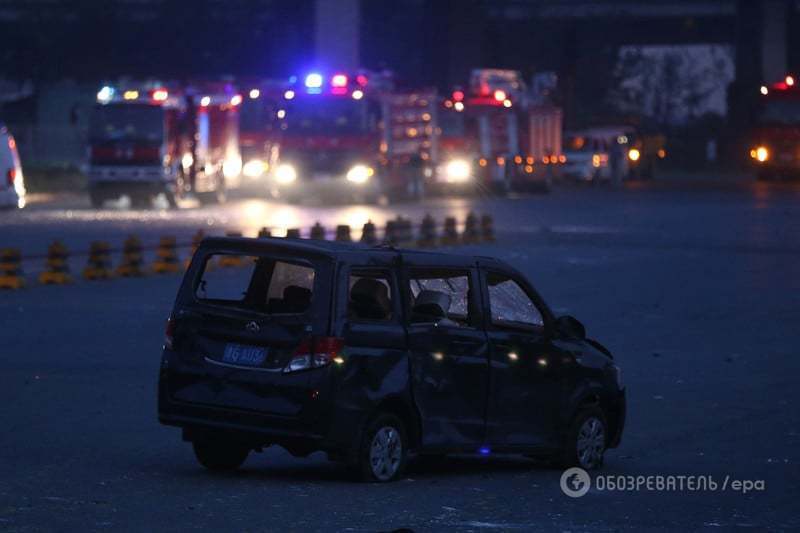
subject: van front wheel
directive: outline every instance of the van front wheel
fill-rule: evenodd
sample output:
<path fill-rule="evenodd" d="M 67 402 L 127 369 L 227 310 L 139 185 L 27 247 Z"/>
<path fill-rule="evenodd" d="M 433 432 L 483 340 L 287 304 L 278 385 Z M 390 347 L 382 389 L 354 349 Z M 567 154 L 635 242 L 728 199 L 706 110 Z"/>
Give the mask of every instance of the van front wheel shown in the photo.
<path fill-rule="evenodd" d="M 206 468 L 213 471 L 227 471 L 234 470 L 241 466 L 249 455 L 250 449 L 239 444 L 225 442 L 221 442 L 216 440 L 199 440 L 192 443 L 195 455 L 199 463 Z"/>

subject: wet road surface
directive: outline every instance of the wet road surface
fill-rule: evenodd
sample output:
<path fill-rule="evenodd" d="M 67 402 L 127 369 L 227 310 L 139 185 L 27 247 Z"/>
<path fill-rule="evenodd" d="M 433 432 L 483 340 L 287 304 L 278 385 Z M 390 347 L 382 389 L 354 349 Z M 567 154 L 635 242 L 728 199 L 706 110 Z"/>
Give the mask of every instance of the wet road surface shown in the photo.
<path fill-rule="evenodd" d="M 318 454 L 304 461 L 275 448 L 251 456 L 240 473 L 212 476 L 198 467 L 177 429 L 158 426 L 155 413 L 155 384 L 163 326 L 179 280 L 173 276 L 26 289 L 0 293 L 2 368 L 0 383 L 0 531 L 226 530 L 387 531 L 403 527 L 417 531 L 592 530 L 727 530 L 735 528 L 788 530 L 800 528 L 796 504 L 800 495 L 800 393 L 796 383 L 800 372 L 797 327 L 800 322 L 800 186 L 779 184 L 707 182 L 635 185 L 620 191 L 567 188 L 548 196 L 478 200 L 430 200 L 424 204 L 381 207 L 299 207 L 242 199 L 222 207 L 171 212 L 94 211 L 76 206 L 42 205 L 25 212 L 0 214 L 0 246 L 17 245 L 34 254 L 57 236 L 78 247 L 97 237 L 119 241 L 132 231 L 153 242 L 164 232 L 188 238 L 199 226 L 255 232 L 261 225 L 305 227 L 320 219 L 326 226 L 365 216 L 379 224 L 398 212 L 417 220 L 426 212 L 463 216 L 470 210 L 494 214 L 498 242 L 454 250 L 500 256 L 525 272 L 556 311 L 580 317 L 588 331 L 611 349 L 623 370 L 631 410 L 621 448 L 608 452 L 604 473 L 623 476 L 708 475 L 720 484 L 725 480 L 764 480 L 765 491 L 591 491 L 580 499 L 567 498 L 559 488 L 560 473 L 516 457 L 454 457 L 436 465 L 413 466 L 403 481 L 383 486 L 353 483 L 341 467 Z"/>

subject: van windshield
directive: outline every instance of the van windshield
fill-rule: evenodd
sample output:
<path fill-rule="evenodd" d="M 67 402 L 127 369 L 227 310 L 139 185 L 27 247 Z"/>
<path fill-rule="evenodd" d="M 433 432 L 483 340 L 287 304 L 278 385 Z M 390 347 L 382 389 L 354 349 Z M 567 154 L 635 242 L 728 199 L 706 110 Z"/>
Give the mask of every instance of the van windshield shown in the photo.
<path fill-rule="evenodd" d="M 164 134 L 164 112 L 161 107 L 142 104 L 109 104 L 95 106 L 90 119 L 90 140 L 112 141 L 116 140 L 161 142 Z"/>
<path fill-rule="evenodd" d="M 207 258 L 201 277 L 195 288 L 195 296 L 199 301 L 269 314 L 304 314 L 311 308 L 316 273 L 315 268 L 310 265 L 261 256 L 240 256 L 228 254 L 213 254 Z"/>

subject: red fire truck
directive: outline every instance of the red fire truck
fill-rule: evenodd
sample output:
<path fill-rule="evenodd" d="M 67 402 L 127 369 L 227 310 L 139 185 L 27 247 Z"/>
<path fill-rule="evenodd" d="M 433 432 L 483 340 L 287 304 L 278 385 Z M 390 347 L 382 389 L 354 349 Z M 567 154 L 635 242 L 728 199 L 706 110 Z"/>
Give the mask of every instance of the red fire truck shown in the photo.
<path fill-rule="evenodd" d="M 757 124 L 750 133 L 750 142 L 749 155 L 755 166 L 758 179 L 765 180 L 783 177 L 800 177 L 800 89 L 797 85 L 793 76 L 787 75 L 783 81 L 760 88 L 761 96 Z"/>
<path fill-rule="evenodd" d="M 285 115 L 284 93 L 287 89 L 285 82 L 265 79 L 266 80 L 239 80 L 239 87 L 244 99 L 240 108 L 239 140 L 243 164 L 242 170 L 243 184 L 263 184 L 269 181 L 271 174 L 276 168 L 279 161 L 280 147 L 280 124 Z"/>
<path fill-rule="evenodd" d="M 449 194 L 480 191 L 505 192 L 512 190 L 549 189 L 551 173 L 545 170 L 547 165 L 556 165 L 564 161 L 560 153 L 561 117 L 559 108 L 543 105 L 530 106 L 524 86 L 517 72 L 494 69 L 474 70 L 468 91 L 457 89 L 444 101 L 440 111 L 441 137 L 441 162 L 427 184 L 432 191 Z"/>
<path fill-rule="evenodd" d="M 402 198 L 421 194 L 424 174 L 436 158 L 435 93 L 431 91 L 404 92 L 395 90 L 391 74 L 361 71 L 354 73 L 309 73 L 301 79 L 292 79 L 283 92 L 283 105 L 277 112 L 280 122 L 280 162 L 272 174 L 271 194 L 294 201 L 310 197 L 375 202 L 383 198 Z"/>
<path fill-rule="evenodd" d="M 99 208 L 104 201 L 124 195 L 129 196 L 132 206 L 145 207 L 156 195 L 164 194 L 171 207 L 177 205 L 177 198 L 193 194 L 200 202 L 208 204 L 224 201 L 226 189 L 239 186 L 241 166 L 238 138 L 238 108 L 243 98 L 224 84 L 201 84 L 182 86 L 152 83 L 103 86 L 97 95 L 97 103 L 90 119 L 89 152 L 89 192 L 92 205 Z"/>

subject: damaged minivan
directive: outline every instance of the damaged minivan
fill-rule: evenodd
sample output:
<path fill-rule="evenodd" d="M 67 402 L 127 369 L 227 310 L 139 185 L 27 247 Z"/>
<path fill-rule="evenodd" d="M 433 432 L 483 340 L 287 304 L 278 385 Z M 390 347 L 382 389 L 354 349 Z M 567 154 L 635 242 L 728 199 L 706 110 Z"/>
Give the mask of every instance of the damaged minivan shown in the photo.
<path fill-rule="evenodd" d="M 216 471 L 238 468 L 252 451 L 278 444 L 297 457 L 324 450 L 330 458 L 347 464 L 364 480 L 384 482 L 398 479 L 412 457 L 453 453 L 512 453 L 545 458 L 589 469 L 601 467 L 605 451 L 619 444 L 625 420 L 626 400 L 620 372 L 607 348 L 587 337 L 580 322 L 570 316 L 556 317 L 525 277 L 503 262 L 491 258 L 307 240 L 271 238 L 207 238 L 199 246 L 186 273 L 167 325 L 159 381 L 158 419 L 164 424 L 180 427 L 201 465 Z"/>

